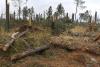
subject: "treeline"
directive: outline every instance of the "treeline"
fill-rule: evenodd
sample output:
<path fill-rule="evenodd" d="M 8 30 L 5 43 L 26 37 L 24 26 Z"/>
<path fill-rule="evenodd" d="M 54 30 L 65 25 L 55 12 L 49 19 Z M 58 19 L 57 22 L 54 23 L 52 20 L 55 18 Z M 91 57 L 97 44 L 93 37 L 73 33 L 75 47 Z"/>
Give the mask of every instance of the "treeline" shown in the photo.
<path fill-rule="evenodd" d="M 65 10 L 62 4 L 61 3 L 59 4 L 58 5 L 55 12 L 53 10 L 51 5 L 46 11 L 43 12 L 45 13 L 40 14 L 42 13 L 37 14 L 35 13 L 34 8 L 33 6 L 29 8 L 27 4 L 28 0 L 25 0 L 26 5 L 24 5 L 23 9 L 22 7 L 24 3 L 22 0 L 13 0 L 13 1 L 16 6 L 18 10 L 19 11 L 15 11 L 11 14 L 9 11 L 9 3 L 8 5 L 7 0 L 6 1 L 6 20 L 5 24 L 3 23 L 1 23 L 1 25 L 3 24 L 3 26 L 7 29 L 12 28 L 17 25 L 22 25 L 27 23 L 27 24 L 31 25 L 35 23 L 39 24 L 44 25 L 45 28 L 47 26 L 51 28 L 53 32 L 51 33 L 56 34 L 58 34 L 66 30 L 66 28 L 70 28 L 70 26 L 73 27 L 71 26 L 74 21 L 74 24 L 76 24 L 76 22 L 88 22 L 89 26 L 92 27 L 92 25 L 95 25 L 97 20 L 98 20 L 97 16 L 97 12 L 95 12 L 95 19 L 94 17 L 95 21 L 94 20 L 95 24 L 94 23 L 92 24 L 91 25 L 92 21 L 92 17 L 91 13 L 87 10 L 83 13 L 80 13 L 79 15 L 79 19 L 75 18 L 77 17 L 77 14 L 79 6 L 82 6 L 79 8 L 85 9 L 83 8 L 87 7 L 82 5 L 86 2 L 82 0 L 77 1 L 79 0 L 75 0 L 76 7 L 76 11 L 74 14 L 73 12 L 71 16 L 69 16 L 69 13 L 65 13 Z M 1 20 L 3 19 L 2 16 L 4 15 L 1 15 Z"/>
<path fill-rule="evenodd" d="M 42 20 L 50 20 L 55 21 L 61 19 L 65 19 L 66 18 L 68 20 L 72 21 L 73 23 L 74 19 L 74 15 L 75 17 L 74 13 L 73 13 L 71 18 L 70 18 L 68 13 L 65 13 L 65 10 L 61 3 L 60 4 L 59 3 L 55 12 L 54 13 L 51 5 L 48 9 L 49 10 L 44 11 L 44 13 L 42 13 L 36 14 L 34 10 L 34 9 L 33 5 L 31 8 L 29 8 L 26 6 L 24 6 L 20 13 L 20 18 L 19 15 L 19 11 L 18 14 L 15 10 L 12 14 L 8 14 L 10 15 L 9 18 L 10 16 L 10 20 L 26 20 L 26 21 L 30 19 L 33 21 L 37 21 L 38 22 Z M 3 14 L 1 14 L 1 19 L 3 19 Z"/>
<path fill-rule="evenodd" d="M 53 14 L 53 11 L 52 6 L 49 7 L 47 11 L 42 14 L 38 13 L 40 14 L 35 14 L 34 8 L 33 7 L 29 8 L 26 6 L 24 6 L 22 10 L 19 8 L 20 9 L 17 15 L 16 11 L 12 12 L 14 13 L 12 14 L 11 15 L 9 11 L 9 15 L 9 24 L 7 24 L 8 21 L 6 21 L 5 25 L 7 29 L 10 28 L 11 28 L 17 25 L 17 24 L 21 24 L 22 25 L 26 23 L 27 21 L 27 24 L 32 24 L 37 23 L 43 25 L 44 25 L 44 28 L 46 26 L 51 27 L 52 30 L 55 30 L 51 33 L 57 33 L 55 34 L 59 33 L 58 34 L 66 29 L 66 26 L 70 26 L 67 24 L 74 22 L 74 13 L 72 14 L 72 18 L 70 18 L 68 12 L 66 15 L 64 8 L 61 3 L 59 4 L 58 5 L 56 10 Z M 2 20 L 2 15 L 1 18 Z M 20 11 L 20 15 L 19 13 Z M 8 26 L 10 27 L 7 27 Z"/>

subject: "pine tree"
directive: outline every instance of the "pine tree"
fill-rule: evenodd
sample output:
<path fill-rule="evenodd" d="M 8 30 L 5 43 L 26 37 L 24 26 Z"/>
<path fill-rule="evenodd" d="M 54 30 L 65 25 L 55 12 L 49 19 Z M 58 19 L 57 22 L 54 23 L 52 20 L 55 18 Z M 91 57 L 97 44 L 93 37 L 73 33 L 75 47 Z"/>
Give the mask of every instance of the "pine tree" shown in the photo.
<path fill-rule="evenodd" d="M 47 17 L 50 21 L 52 17 L 52 6 L 50 6 L 47 13 Z"/>
<path fill-rule="evenodd" d="M 23 20 L 27 20 L 28 14 L 28 10 L 27 6 L 23 8 Z"/>
<path fill-rule="evenodd" d="M 57 8 L 57 12 L 60 18 L 61 15 L 61 17 L 64 16 L 64 10 L 65 12 L 64 8 L 61 3 L 59 4 L 58 4 Z"/>

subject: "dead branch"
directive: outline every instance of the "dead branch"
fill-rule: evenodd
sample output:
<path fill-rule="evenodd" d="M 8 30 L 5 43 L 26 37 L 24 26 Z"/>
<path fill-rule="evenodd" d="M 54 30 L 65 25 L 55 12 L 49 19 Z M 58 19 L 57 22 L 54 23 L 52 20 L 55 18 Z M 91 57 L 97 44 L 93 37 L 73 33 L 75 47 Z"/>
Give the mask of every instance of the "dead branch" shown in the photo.
<path fill-rule="evenodd" d="M 21 40 L 25 43 L 25 46 L 30 49 L 32 48 L 31 45 L 32 44 L 30 44 L 24 39 Z"/>

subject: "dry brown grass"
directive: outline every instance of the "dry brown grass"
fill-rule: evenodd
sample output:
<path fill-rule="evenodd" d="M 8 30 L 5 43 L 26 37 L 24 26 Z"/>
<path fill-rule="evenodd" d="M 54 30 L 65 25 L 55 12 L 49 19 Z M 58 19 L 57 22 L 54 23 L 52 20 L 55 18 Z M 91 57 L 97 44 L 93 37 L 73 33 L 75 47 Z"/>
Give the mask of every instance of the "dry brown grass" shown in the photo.
<path fill-rule="evenodd" d="M 85 33 L 87 30 L 88 29 L 80 26 L 76 26 L 70 30 L 72 33 Z"/>
<path fill-rule="evenodd" d="M 1 59 L 1 60 L 5 60 L 2 62 L 3 61 L 0 61 L 0 64 L 6 67 L 7 65 L 11 67 L 23 67 L 21 66 L 26 67 L 86 67 L 86 61 L 87 63 L 85 56 L 86 55 L 88 54 L 89 55 L 95 59 L 99 62 L 100 62 L 100 56 L 95 56 L 90 54 L 86 52 L 84 52 L 84 49 L 88 48 L 86 46 L 87 44 L 87 46 L 91 44 L 89 41 L 89 37 L 80 37 L 70 36 L 66 34 L 62 34 L 58 36 L 52 36 L 51 38 L 51 32 L 49 28 L 47 29 L 46 29 L 42 27 L 37 27 L 39 28 L 43 31 L 36 31 L 32 33 L 33 32 L 29 32 L 26 37 L 23 38 L 26 38 L 28 42 L 32 44 L 34 46 L 32 46 L 33 48 L 36 47 L 40 46 L 45 45 L 49 42 L 48 41 L 51 43 L 52 42 L 56 44 L 63 45 L 61 44 L 66 45 L 71 44 L 77 48 L 78 48 L 82 49 L 77 51 L 71 52 L 69 52 L 65 50 L 57 48 L 51 48 L 46 52 L 42 55 L 35 55 L 30 57 L 30 56 L 25 58 L 21 60 L 16 62 L 16 63 L 9 65 L 9 63 L 8 61 L 7 63 L 6 61 L 7 60 Z M 24 43 L 22 43 L 21 39 L 20 39 L 16 41 L 14 45 L 13 47 L 12 45 L 12 50 L 16 52 L 12 53 L 12 51 L 6 53 L 10 54 L 12 54 L 10 53 L 14 54 L 18 52 L 25 51 L 23 50 L 27 48 L 23 46 L 25 46 Z M 2 31 L 4 30 L 1 30 L 2 34 L 1 32 L 0 37 L 7 38 L 5 37 L 9 38 L 9 36 L 10 36 L 12 32 L 8 33 Z M 78 27 L 75 27 L 77 28 L 73 31 L 75 32 L 79 32 L 83 33 L 85 32 L 85 28 L 84 31 L 82 26 L 82 28 Z M 100 66 L 96 66 L 96 67 L 100 67 Z M 51 54 L 52 52 L 52 56 Z M 9 56 L 8 54 L 7 56 Z M 79 30 L 76 30 L 77 29 Z M 5 63 L 2 63 L 5 62 Z"/>

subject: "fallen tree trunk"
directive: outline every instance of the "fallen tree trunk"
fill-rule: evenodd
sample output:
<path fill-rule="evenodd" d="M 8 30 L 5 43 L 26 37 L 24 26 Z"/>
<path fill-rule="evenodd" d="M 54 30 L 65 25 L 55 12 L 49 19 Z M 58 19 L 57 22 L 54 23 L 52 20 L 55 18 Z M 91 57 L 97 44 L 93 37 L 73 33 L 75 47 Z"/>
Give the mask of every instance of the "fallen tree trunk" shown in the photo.
<path fill-rule="evenodd" d="M 27 40 L 23 39 L 22 40 L 25 44 L 25 46 L 29 49 L 33 48 L 30 46 L 32 45 L 28 43 Z"/>
<path fill-rule="evenodd" d="M 28 49 L 28 50 L 21 53 L 19 53 L 15 55 L 11 56 L 11 61 L 15 61 L 25 57 L 31 55 L 31 54 L 35 54 L 35 53 L 44 51 L 48 49 L 49 49 L 50 45 L 44 45 L 46 46 L 39 47 L 35 49 Z"/>
<path fill-rule="evenodd" d="M 64 49 L 71 51 L 79 50 L 83 48 L 82 47 L 84 48 L 83 45 L 79 45 L 79 43 L 72 43 L 68 44 L 70 43 L 66 44 L 55 44 L 51 43 L 52 46 Z"/>
<path fill-rule="evenodd" d="M 82 46 L 84 47 L 80 46 L 76 45 L 78 46 L 72 45 L 64 47 L 66 49 L 73 51 L 78 50 L 79 51 L 86 52 L 97 55 L 100 55 L 100 45 L 98 44 L 91 44 L 93 45 L 90 44 L 86 45 Z M 79 43 L 79 45 L 80 45 L 80 44 Z"/>
<path fill-rule="evenodd" d="M 78 50 L 79 51 L 86 52 L 97 55 L 100 55 L 100 45 L 98 44 L 88 44 L 82 45 L 78 43 L 74 43 L 70 44 L 63 44 L 65 45 L 61 44 L 51 44 L 52 46 L 60 48 L 65 49 L 69 51 L 77 51 Z"/>
<path fill-rule="evenodd" d="M 100 55 L 100 45 L 98 43 L 87 41 L 73 40 L 69 40 L 68 42 L 66 38 L 65 42 L 64 39 L 60 37 L 55 37 L 51 39 L 50 44 L 55 47 L 68 50 L 71 51 L 77 51 L 88 52 L 96 55 Z"/>
<path fill-rule="evenodd" d="M 9 47 L 13 44 L 15 40 L 21 37 L 29 31 L 30 30 L 27 30 L 23 32 L 18 34 L 18 35 L 15 39 L 11 39 L 7 44 L 3 46 L 2 50 L 5 51 L 7 51 Z"/>
<path fill-rule="evenodd" d="M 8 48 L 14 43 L 15 39 L 11 39 L 11 41 L 10 41 L 5 45 L 4 45 L 2 49 L 3 51 L 7 51 Z"/>

